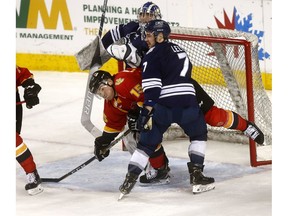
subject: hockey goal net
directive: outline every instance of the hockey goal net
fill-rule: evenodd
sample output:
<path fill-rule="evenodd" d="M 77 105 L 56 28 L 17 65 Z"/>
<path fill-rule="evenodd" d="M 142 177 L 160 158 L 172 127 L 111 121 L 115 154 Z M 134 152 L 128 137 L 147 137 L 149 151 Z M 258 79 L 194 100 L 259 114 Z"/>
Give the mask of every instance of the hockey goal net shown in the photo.
<path fill-rule="evenodd" d="M 240 131 L 230 130 L 221 127 L 212 127 L 208 125 L 208 139 L 226 141 L 240 143 L 249 143 L 250 151 L 250 162 L 251 166 L 258 166 L 272 163 L 272 113 L 271 102 L 263 86 L 258 57 L 258 38 L 253 34 L 223 29 L 204 29 L 177 27 L 173 27 L 170 39 L 175 43 L 179 44 L 188 54 L 193 66 L 192 73 L 192 77 L 199 82 L 204 89 L 215 101 L 215 105 L 221 108 L 234 111 L 238 113 L 245 118 L 256 123 L 258 127 L 262 130 L 265 136 L 265 141 L 264 146 L 259 146 L 253 141 L 249 139 Z M 164 139 L 173 139 L 186 136 L 178 125 L 172 125 L 164 135 Z"/>

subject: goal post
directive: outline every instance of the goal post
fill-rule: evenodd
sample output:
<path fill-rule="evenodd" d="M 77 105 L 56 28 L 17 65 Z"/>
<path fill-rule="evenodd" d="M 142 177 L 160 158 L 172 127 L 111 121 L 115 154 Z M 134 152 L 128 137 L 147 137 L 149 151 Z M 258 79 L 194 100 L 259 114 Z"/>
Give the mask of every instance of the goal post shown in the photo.
<path fill-rule="evenodd" d="M 199 82 L 204 89 L 215 101 L 215 105 L 221 108 L 234 111 L 250 121 L 255 122 L 263 132 L 265 137 L 265 142 L 263 146 L 259 146 L 253 141 L 249 139 L 241 132 L 234 130 L 230 130 L 223 128 L 208 126 L 208 139 L 213 139 L 225 141 L 249 144 L 250 156 L 250 163 L 253 167 L 272 163 L 272 109 L 271 102 L 263 85 L 262 80 L 258 57 L 258 39 L 256 35 L 249 33 L 225 29 L 205 29 L 178 27 L 171 27 L 172 33 L 170 36 L 170 40 L 175 43 L 180 45 L 187 53 L 193 65 L 192 73 L 192 77 Z M 167 130 L 164 136 L 167 140 L 185 136 L 183 132 L 178 125 L 174 125 Z"/>

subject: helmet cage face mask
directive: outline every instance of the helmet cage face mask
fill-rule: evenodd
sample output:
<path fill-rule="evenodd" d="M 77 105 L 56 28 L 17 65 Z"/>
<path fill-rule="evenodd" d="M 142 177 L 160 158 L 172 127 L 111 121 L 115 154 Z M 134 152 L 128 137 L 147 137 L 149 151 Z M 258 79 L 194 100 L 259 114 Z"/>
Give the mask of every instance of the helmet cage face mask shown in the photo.
<path fill-rule="evenodd" d="M 139 18 L 140 17 L 146 15 L 144 14 L 149 14 L 150 17 L 152 17 L 151 20 L 157 19 L 161 19 L 162 17 L 160 9 L 157 5 L 152 2 L 148 2 L 143 5 L 143 6 L 138 9 L 138 20 Z"/>

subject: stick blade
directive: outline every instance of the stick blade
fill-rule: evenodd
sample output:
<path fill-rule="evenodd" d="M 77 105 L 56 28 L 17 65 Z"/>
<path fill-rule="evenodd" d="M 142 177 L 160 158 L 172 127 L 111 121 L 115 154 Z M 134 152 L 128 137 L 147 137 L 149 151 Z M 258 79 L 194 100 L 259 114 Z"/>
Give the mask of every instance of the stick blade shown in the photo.
<path fill-rule="evenodd" d="M 91 63 L 92 65 L 92 66 L 96 63 L 102 65 L 106 62 L 111 58 L 110 54 L 107 52 L 103 45 L 99 36 L 98 34 L 95 39 L 90 43 L 86 46 L 84 47 L 73 56 L 75 56 L 80 69 L 83 70 L 87 70 L 91 68 Z"/>
<path fill-rule="evenodd" d="M 54 178 L 41 178 L 41 181 L 44 182 L 52 182 L 56 183 L 60 181 L 60 179 Z"/>

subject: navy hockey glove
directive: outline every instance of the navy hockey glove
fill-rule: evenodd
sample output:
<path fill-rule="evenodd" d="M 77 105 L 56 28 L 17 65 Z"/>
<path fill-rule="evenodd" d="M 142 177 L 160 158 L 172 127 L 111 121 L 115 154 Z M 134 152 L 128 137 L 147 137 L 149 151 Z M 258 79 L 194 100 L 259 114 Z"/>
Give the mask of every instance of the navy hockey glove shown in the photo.
<path fill-rule="evenodd" d="M 138 127 L 139 130 L 142 131 L 147 131 L 152 129 L 152 123 L 153 111 L 154 111 L 153 109 L 150 111 L 146 108 L 145 107 L 141 109 L 141 112 L 139 117 L 137 121 Z"/>
<path fill-rule="evenodd" d="M 127 120 L 129 129 L 132 131 L 139 131 L 137 123 L 138 117 L 139 119 L 140 111 L 140 107 L 136 106 L 135 108 L 128 111 Z"/>
<path fill-rule="evenodd" d="M 30 109 L 34 106 L 38 104 L 39 104 L 38 92 L 39 93 L 41 89 L 41 86 L 33 81 L 35 80 L 31 78 L 23 82 L 22 86 L 24 87 L 24 98 L 26 103 L 26 107 L 29 109 Z"/>

